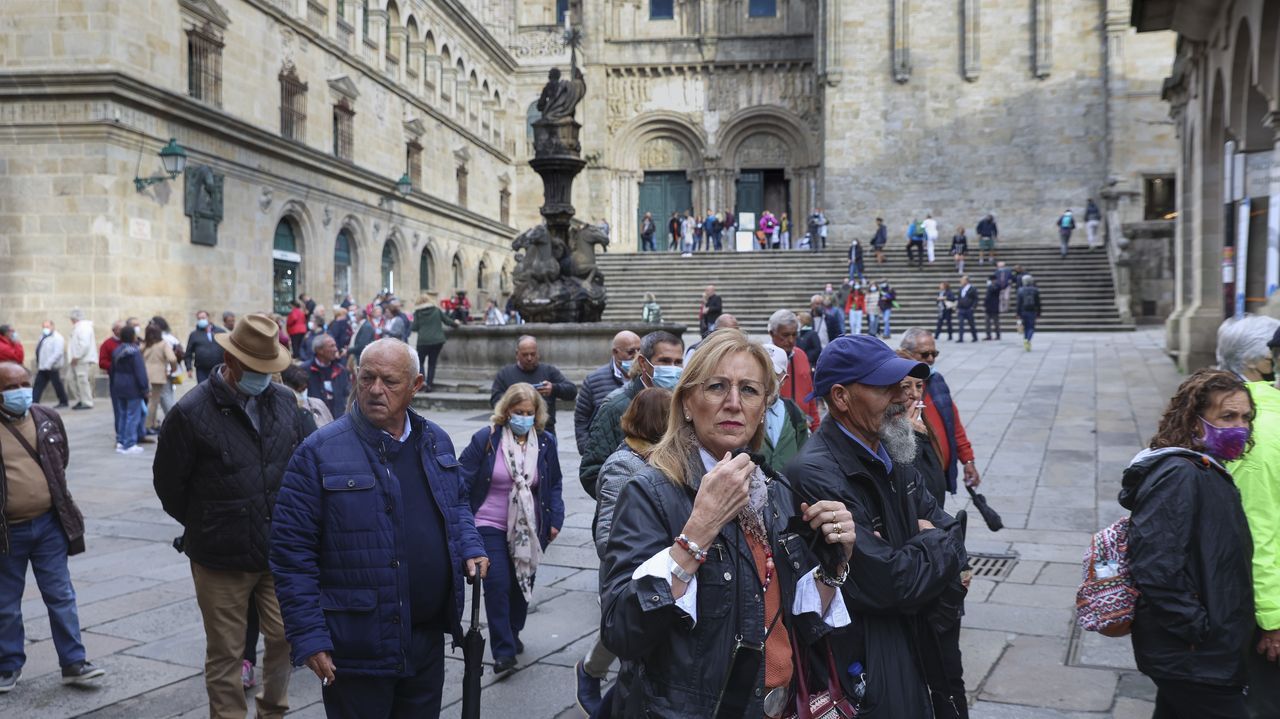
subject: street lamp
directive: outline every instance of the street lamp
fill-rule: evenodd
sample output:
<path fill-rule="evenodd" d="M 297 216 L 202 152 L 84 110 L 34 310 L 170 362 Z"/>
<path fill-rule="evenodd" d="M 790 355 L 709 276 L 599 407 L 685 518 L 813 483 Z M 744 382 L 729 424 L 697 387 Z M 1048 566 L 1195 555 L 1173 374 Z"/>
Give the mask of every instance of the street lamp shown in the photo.
<path fill-rule="evenodd" d="M 177 143 L 175 138 L 171 138 L 168 143 L 159 153 L 166 176 L 160 175 L 144 178 L 134 177 L 136 191 L 142 192 L 146 187 L 175 178 L 184 171 L 187 159 L 187 152 Z"/>
<path fill-rule="evenodd" d="M 396 182 L 396 190 L 401 197 L 406 197 L 410 195 L 413 189 L 412 183 L 408 174 L 406 173 Z"/>

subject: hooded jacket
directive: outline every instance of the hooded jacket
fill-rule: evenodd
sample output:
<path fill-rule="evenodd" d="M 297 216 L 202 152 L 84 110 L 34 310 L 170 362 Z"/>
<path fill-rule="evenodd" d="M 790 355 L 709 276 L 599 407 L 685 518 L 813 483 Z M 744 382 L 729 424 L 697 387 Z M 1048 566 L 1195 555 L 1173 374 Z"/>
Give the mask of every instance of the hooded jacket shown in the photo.
<path fill-rule="evenodd" d="M 1246 684 L 1245 655 L 1254 630 L 1253 597 L 1250 575 L 1252 544 L 1240 497 L 1229 473 L 1209 456 L 1189 449 L 1170 448 L 1138 452 L 1124 473 L 1118 503 L 1131 511 L 1128 552 L 1131 573 L 1139 591 L 1131 637 L 1138 668 L 1152 679 L 1185 681 L 1233 687 Z"/>

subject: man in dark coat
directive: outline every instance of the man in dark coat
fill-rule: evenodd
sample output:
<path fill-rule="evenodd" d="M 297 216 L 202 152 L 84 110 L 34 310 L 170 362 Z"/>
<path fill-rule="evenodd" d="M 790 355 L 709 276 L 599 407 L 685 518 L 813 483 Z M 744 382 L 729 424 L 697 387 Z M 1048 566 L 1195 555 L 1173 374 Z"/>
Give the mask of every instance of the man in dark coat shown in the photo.
<path fill-rule="evenodd" d="M 930 687 L 947 687 L 947 679 L 941 667 L 938 634 L 954 626 L 964 592 L 959 576 L 966 557 L 958 522 L 940 510 L 911 466 L 915 454 L 915 437 L 907 416 L 905 377 L 925 378 L 928 366 L 899 357 L 880 340 L 866 336 L 842 336 L 825 348 L 816 367 L 813 396 L 825 398 L 829 411 L 816 432 L 784 472 L 802 495 L 826 497 L 843 502 L 853 515 L 858 536 L 850 564 L 849 580 L 842 589 L 850 610 L 858 617 L 852 637 L 833 644 L 839 667 L 858 661 L 867 669 L 867 689 L 858 716 L 879 719 L 906 717 L 922 719 L 934 717 L 933 701 L 947 702 L 946 690 L 931 698 Z M 964 695 L 949 700 L 964 702 Z"/>
<path fill-rule="evenodd" d="M 337 346 L 332 336 L 320 335 L 314 341 L 314 356 L 305 366 L 309 373 L 308 396 L 322 400 L 335 419 L 342 416 L 346 411 L 350 389 L 350 376 L 344 364 L 337 359 Z"/>
<path fill-rule="evenodd" d="M 7 361 L 0 362 L 0 474 L 0 695 L 15 689 L 25 660 L 21 607 L 29 564 L 45 601 L 54 646 L 64 683 L 76 683 L 102 677 L 105 671 L 86 660 L 85 648 L 82 642 L 75 595 L 68 568 L 68 556 L 85 551 L 83 518 L 66 485 L 65 470 L 69 460 L 69 447 L 63 422 L 55 410 L 32 403 L 31 375 L 21 364 Z"/>
<path fill-rule="evenodd" d="M 547 403 L 548 419 L 545 429 L 554 433 L 557 399 L 568 401 L 576 398 L 578 388 L 564 377 L 558 368 L 553 365 L 541 363 L 536 338 L 529 335 L 522 335 L 517 342 L 516 363 L 502 368 L 496 376 L 491 388 L 490 406 L 495 406 L 497 402 L 511 385 L 522 382 L 533 385 Z"/>
<path fill-rule="evenodd" d="M 223 362 L 223 349 L 214 339 L 216 335 L 224 333 L 226 331 L 210 323 L 208 312 L 202 310 L 196 313 L 196 329 L 190 333 L 184 357 L 187 372 L 190 374 L 194 368 L 197 381 L 201 383 L 208 379 L 212 369 Z"/>
<path fill-rule="evenodd" d="M 941 464 L 945 472 L 947 491 L 954 494 L 958 491 L 957 479 L 962 466 L 964 485 L 977 488 L 982 481 L 976 466 L 976 457 L 968 437 L 957 406 L 952 397 L 949 386 L 941 373 L 933 370 L 938 354 L 935 337 L 924 328 L 910 328 L 904 333 L 900 345 L 912 358 L 929 366 L 930 374 L 925 383 L 925 404 L 923 418 L 933 436 L 938 439 Z"/>
<path fill-rule="evenodd" d="M 658 386 L 672 391 L 682 374 L 683 362 L 683 342 L 670 332 L 659 330 L 645 335 L 640 344 L 638 366 L 631 381 L 610 395 L 596 413 L 589 427 L 580 463 L 580 481 L 589 495 L 596 496 L 596 480 L 603 464 L 622 442 L 624 435 L 621 426 L 621 418 L 636 394 L 646 387 Z"/>
<path fill-rule="evenodd" d="M 444 676 L 444 635 L 452 636 L 455 646 L 462 641 L 461 617 L 464 606 L 464 577 L 485 576 L 488 563 L 460 477 L 459 462 L 447 432 L 408 408 L 424 382 L 414 350 L 398 340 L 383 338 L 365 349 L 357 378 L 356 402 L 351 412 L 310 436 L 290 461 L 273 517 L 270 558 L 294 662 L 309 667 L 320 680 L 327 717 L 439 717 Z"/>
<path fill-rule="evenodd" d="M 581 455 L 587 442 L 587 432 L 592 418 L 608 396 L 615 390 L 625 384 L 630 375 L 635 358 L 640 349 L 641 339 L 636 333 L 625 330 L 615 335 L 612 341 L 610 361 L 590 373 L 586 378 L 577 396 L 574 413 L 576 446 Z"/>
<path fill-rule="evenodd" d="M 700 314 L 700 329 L 702 336 L 706 336 L 715 325 L 716 321 L 723 311 L 723 305 L 721 297 L 717 295 L 714 285 L 708 285 L 704 292 Z"/>
<path fill-rule="evenodd" d="M 291 365 L 289 350 L 278 343 L 278 325 L 266 314 L 250 314 L 238 321 L 233 331 L 213 336 L 225 352 L 224 362 L 177 403 L 164 421 L 153 466 L 153 485 L 165 511 L 185 528 L 180 544 L 188 556 L 206 635 L 205 683 L 212 717 L 244 717 L 247 702 L 241 676 L 249 604 L 255 602 L 265 643 L 263 687 L 256 700 L 258 717 L 281 718 L 288 709 L 289 651 L 267 559 L 272 510 L 287 463 L 305 434 L 294 392 L 271 381 L 271 375 Z"/>

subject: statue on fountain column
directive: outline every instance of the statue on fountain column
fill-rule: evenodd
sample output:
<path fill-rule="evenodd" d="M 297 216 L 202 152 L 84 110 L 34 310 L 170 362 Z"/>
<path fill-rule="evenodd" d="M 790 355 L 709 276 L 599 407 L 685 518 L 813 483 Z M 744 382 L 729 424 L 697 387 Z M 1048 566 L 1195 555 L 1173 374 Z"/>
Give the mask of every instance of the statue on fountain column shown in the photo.
<path fill-rule="evenodd" d="M 586 89 L 585 80 L 580 69 L 576 67 L 572 68 L 573 76 L 572 80 L 562 80 L 559 68 L 553 67 L 549 72 L 548 83 L 544 86 L 536 107 L 542 114 L 541 119 L 546 122 L 561 123 L 568 123 L 573 121 L 576 107 L 585 95 Z"/>

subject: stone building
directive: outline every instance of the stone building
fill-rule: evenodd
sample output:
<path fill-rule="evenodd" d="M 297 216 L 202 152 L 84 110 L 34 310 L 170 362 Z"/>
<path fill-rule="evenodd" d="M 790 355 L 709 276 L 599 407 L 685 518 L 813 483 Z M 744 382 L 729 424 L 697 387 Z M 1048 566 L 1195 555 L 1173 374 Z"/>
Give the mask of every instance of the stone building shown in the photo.
<path fill-rule="evenodd" d="M 726 210 L 787 212 L 800 226 L 815 206 L 824 207 L 837 240 L 870 236 L 877 214 L 886 218 L 895 239 L 911 220 L 931 211 L 947 231 L 994 212 L 1008 240 L 1053 243 L 1053 222 L 1067 206 L 1081 212 L 1089 196 L 1109 200 L 1117 222 L 1169 213 L 1176 151 L 1172 124 L 1158 94 L 1174 50 L 1172 33 L 1138 35 L 1129 25 L 1129 0 L 886 0 L 872 3 L 849 0 L 680 0 L 613 1 L 585 0 L 583 18 L 588 86 L 584 148 L 590 161 L 577 205 L 611 224 L 617 249 L 636 249 L 639 218 L 649 210 L 662 226 L 672 211 Z M 511 44 L 524 69 L 566 59 L 554 28 L 517 27 Z M 544 74 L 522 74 L 528 100 Z M 521 193 L 532 191 L 532 172 L 516 170 Z"/>
<path fill-rule="evenodd" d="M 1132 23 L 1140 31 L 1176 31 L 1179 47 L 1163 90 L 1177 131 L 1179 156 L 1175 256 L 1174 309 L 1167 323 L 1168 345 L 1185 371 L 1214 364 L 1216 329 L 1226 316 L 1263 309 L 1280 284 L 1280 176 L 1277 172 L 1277 131 L 1280 109 L 1280 2 L 1257 0 L 1222 3 L 1211 0 L 1143 0 L 1134 4 Z"/>
<path fill-rule="evenodd" d="M 0 301 L 4 317 L 35 337 L 42 318 L 63 319 L 72 306 L 81 306 L 101 324 L 126 315 L 167 314 L 178 328 L 189 327 L 194 310 L 278 310 L 302 290 L 328 304 L 351 292 L 362 304 L 384 287 L 412 300 L 423 290 L 469 289 L 477 299 L 498 295 L 510 281 L 515 135 L 510 131 L 516 60 L 457 0 L 359 2 L 354 0 L 157 0 L 153 2 L 11 0 L 0 25 Z M 161 174 L 158 152 L 172 137 L 187 152 L 186 176 L 135 188 L 134 178 Z M 406 174 L 414 189 L 402 197 L 395 185 Z"/>
<path fill-rule="evenodd" d="M 1052 222 L 1066 206 L 1080 211 L 1089 195 L 1106 200 L 1116 223 L 1169 213 L 1177 148 L 1159 90 L 1173 52 L 1173 33 L 1137 34 L 1128 24 L 1130 0 L 817 0 L 149 0 L 7 0 L 0 30 L 0 296 L 3 318 L 34 334 L 38 322 L 80 304 L 100 323 L 125 315 L 281 308 L 299 289 L 330 302 L 349 291 L 362 302 L 384 286 L 403 296 L 465 288 L 479 302 L 508 290 L 513 234 L 539 221 L 541 183 L 529 167 L 533 105 L 550 67 L 570 62 L 562 33 L 566 19 L 585 34 L 579 55 L 589 90 L 578 112 L 588 166 L 574 188 L 579 220 L 609 222 L 615 251 L 635 251 L 641 214 L 653 211 L 661 227 L 671 212 L 691 209 L 788 212 L 797 227 L 815 206 L 825 207 L 835 242 L 869 235 L 873 216 L 884 215 L 897 238 L 910 220 L 931 211 L 946 231 L 993 211 L 1008 241 L 1053 242 Z M 133 180 L 159 172 L 158 153 L 172 137 L 188 154 L 185 175 L 136 189 Z M 413 185 L 407 197 L 395 190 L 402 175 Z"/>

